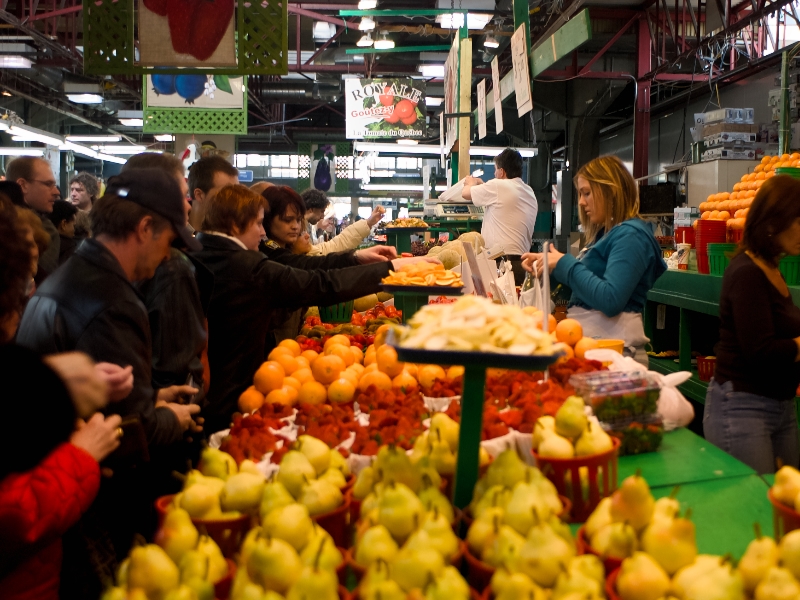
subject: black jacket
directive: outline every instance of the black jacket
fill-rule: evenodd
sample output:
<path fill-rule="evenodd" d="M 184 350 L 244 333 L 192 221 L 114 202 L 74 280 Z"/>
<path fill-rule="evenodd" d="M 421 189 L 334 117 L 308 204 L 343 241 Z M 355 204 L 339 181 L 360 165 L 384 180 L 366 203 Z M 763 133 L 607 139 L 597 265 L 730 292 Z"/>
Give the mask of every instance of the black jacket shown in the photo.
<path fill-rule="evenodd" d="M 354 251 L 336 252 L 320 256 L 314 256 L 295 254 L 288 249 L 270 240 L 261 243 L 259 250 L 271 260 L 290 267 L 301 269 L 337 269 L 360 265 Z"/>
<path fill-rule="evenodd" d="M 209 405 L 205 412 L 208 433 L 227 427 L 232 413 L 236 411 L 238 397 L 252 383 L 253 375 L 266 358 L 265 343 L 275 309 L 295 309 L 303 306 L 330 305 L 378 292 L 381 278 L 388 276 L 390 262 L 340 269 L 307 271 L 283 266 L 269 259 L 262 253 L 243 249 L 233 241 L 220 236 L 201 233 L 197 238 L 203 245 L 203 251 L 192 254 L 214 274 L 214 287 L 208 312 L 209 340 L 209 364 L 212 376 L 208 397 Z"/>
<path fill-rule="evenodd" d="M 86 239 L 71 258 L 42 284 L 28 304 L 22 318 L 16 342 L 42 355 L 76 350 L 85 352 L 95 360 L 133 367 L 134 387 L 129 396 L 121 401 L 108 404 L 106 411 L 124 416 L 135 415 L 140 417 L 149 445 L 166 445 L 182 439 L 182 432 L 175 414 L 168 408 L 155 408 L 156 394 L 151 383 L 151 342 L 148 316 L 139 293 L 128 279 L 113 254 L 95 239 Z"/>

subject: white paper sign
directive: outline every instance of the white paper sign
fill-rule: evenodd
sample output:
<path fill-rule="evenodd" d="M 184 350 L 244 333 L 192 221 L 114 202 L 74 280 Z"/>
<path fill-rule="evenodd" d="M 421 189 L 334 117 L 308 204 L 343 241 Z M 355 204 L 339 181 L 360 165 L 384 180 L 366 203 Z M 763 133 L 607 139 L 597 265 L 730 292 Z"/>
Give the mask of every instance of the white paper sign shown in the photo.
<path fill-rule="evenodd" d="M 479 139 L 485 138 L 487 134 L 486 111 L 486 80 L 484 79 L 479 82 L 477 88 L 478 110 L 478 121 Z"/>
<path fill-rule="evenodd" d="M 515 31 L 511 41 L 513 70 L 516 99 L 519 117 L 521 117 L 533 109 L 530 82 L 530 72 L 528 64 L 527 48 L 524 25 L 522 25 Z"/>
<path fill-rule="evenodd" d="M 498 57 L 496 55 L 491 62 L 492 73 L 494 109 L 496 125 L 496 133 L 499 133 L 503 131 L 503 119 L 501 93 L 501 88 Z"/>
<path fill-rule="evenodd" d="M 453 114 L 459 112 L 459 39 L 456 35 L 454 41 L 445 64 L 444 86 L 445 92 L 444 113 L 440 118 L 445 119 L 445 127 L 446 135 L 445 144 L 448 154 L 453 147 L 458 137 L 458 118 L 445 118 L 444 114 Z"/>

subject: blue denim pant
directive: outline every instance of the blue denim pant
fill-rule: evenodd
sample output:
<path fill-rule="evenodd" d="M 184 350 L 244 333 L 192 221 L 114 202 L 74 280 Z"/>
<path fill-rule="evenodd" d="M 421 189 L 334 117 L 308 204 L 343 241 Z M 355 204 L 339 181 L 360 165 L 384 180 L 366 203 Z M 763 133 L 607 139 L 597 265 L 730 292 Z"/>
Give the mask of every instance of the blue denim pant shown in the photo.
<path fill-rule="evenodd" d="M 707 392 L 703 421 L 704 435 L 707 440 L 762 474 L 775 472 L 777 458 L 782 464 L 797 467 L 800 462 L 800 446 L 798 442 L 798 426 L 794 400 L 781 401 L 749 393 L 734 391 L 732 381 L 720 385 L 712 379 Z"/>

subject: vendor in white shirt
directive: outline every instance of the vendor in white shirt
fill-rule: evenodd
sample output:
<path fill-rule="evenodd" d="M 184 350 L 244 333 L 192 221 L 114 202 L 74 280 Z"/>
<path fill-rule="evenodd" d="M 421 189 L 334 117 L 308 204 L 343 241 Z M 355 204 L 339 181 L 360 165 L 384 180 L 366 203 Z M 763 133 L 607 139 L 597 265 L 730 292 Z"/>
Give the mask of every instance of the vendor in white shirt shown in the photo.
<path fill-rule="evenodd" d="M 484 214 L 481 232 L 488 249 L 498 245 L 504 249 L 504 258 L 512 263 L 516 284 L 521 285 L 524 280 L 525 273 L 521 265 L 521 255 L 530 251 L 538 207 L 537 201 L 532 188 L 522 181 L 522 158 L 518 151 L 507 148 L 494 159 L 495 167 L 495 178 L 485 183 L 479 178 L 467 176 L 462 193 L 463 198 L 472 201 L 475 206 L 484 207 Z"/>

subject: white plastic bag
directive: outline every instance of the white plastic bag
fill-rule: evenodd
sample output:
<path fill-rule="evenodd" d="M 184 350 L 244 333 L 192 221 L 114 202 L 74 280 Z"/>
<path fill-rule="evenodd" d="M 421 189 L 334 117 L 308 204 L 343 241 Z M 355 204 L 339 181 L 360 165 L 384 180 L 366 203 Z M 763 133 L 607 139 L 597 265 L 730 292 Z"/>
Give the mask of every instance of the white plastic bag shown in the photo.
<path fill-rule="evenodd" d="M 691 372 L 681 371 L 667 375 L 663 375 L 654 371 L 647 372 L 661 383 L 661 389 L 658 404 L 658 413 L 663 420 L 665 431 L 670 431 L 674 429 L 688 425 L 694 418 L 694 410 L 692 405 L 677 388 L 691 377 Z M 643 371 L 642 365 L 630 357 L 625 357 L 612 350 L 600 349 L 587 351 L 585 358 L 611 364 L 608 369 L 612 371 L 631 372 Z"/>
<path fill-rule="evenodd" d="M 520 306 L 525 307 L 530 306 L 542 311 L 544 305 L 542 295 L 541 283 L 539 278 L 532 275 L 527 275 L 532 279 L 533 283 L 532 287 L 525 291 L 521 292 L 520 297 Z"/>

